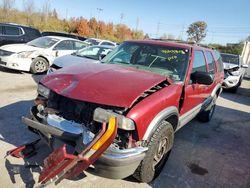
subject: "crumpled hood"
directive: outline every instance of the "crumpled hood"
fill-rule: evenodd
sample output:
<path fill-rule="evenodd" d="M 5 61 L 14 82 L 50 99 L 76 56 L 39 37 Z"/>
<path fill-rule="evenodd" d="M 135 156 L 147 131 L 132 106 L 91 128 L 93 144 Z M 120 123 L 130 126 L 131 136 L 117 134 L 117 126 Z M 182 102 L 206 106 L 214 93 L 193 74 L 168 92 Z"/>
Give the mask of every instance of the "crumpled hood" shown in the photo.
<path fill-rule="evenodd" d="M 66 56 L 59 57 L 55 59 L 53 64 L 57 65 L 59 67 L 65 67 L 77 64 L 84 63 L 96 63 L 100 62 L 100 61 L 87 58 L 83 57 L 79 57 L 74 55 L 64 55 Z"/>
<path fill-rule="evenodd" d="M 20 52 L 29 51 L 33 51 L 41 49 L 41 48 L 36 47 L 25 44 L 8 44 L 10 45 L 5 45 L 0 48 L 0 49 L 8 51 L 17 53 Z"/>
<path fill-rule="evenodd" d="M 83 64 L 66 67 L 44 77 L 41 81 L 41 83 L 50 89 L 59 94 L 69 98 L 95 103 L 114 106 L 130 108 L 134 102 L 146 91 L 167 79 L 166 77 L 153 73 L 135 69 L 118 65 L 104 64 L 87 63 L 83 63 Z"/>
<path fill-rule="evenodd" d="M 228 70 L 234 68 L 235 68 L 240 66 L 235 64 L 229 63 L 224 63 L 226 62 L 223 63 L 224 69 Z"/>

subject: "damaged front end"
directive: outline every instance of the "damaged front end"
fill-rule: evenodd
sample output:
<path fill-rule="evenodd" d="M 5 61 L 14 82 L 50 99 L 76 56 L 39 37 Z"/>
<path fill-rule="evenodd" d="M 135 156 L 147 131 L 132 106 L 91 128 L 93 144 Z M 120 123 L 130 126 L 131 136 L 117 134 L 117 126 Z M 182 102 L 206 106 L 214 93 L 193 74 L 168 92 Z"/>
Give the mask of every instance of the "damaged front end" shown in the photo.
<path fill-rule="evenodd" d="M 43 169 L 39 178 L 39 182 L 43 185 L 53 182 L 58 183 L 65 178 L 77 177 L 81 172 L 87 169 L 91 172 L 98 175 L 110 178 L 124 178 L 132 174 L 136 169 L 145 155 L 147 148 L 140 146 L 140 142 L 137 142 L 137 137 L 133 120 L 125 117 L 126 109 L 122 108 L 96 104 L 73 99 L 60 95 L 55 92 L 50 90 L 41 84 L 38 85 L 38 96 L 35 101 L 36 105 L 31 108 L 31 118 L 23 117 L 22 121 L 33 132 L 37 134 L 49 144 L 53 151 L 45 160 Z M 8 154 L 17 157 L 24 157 L 26 145 L 24 145 L 7 153 Z"/>

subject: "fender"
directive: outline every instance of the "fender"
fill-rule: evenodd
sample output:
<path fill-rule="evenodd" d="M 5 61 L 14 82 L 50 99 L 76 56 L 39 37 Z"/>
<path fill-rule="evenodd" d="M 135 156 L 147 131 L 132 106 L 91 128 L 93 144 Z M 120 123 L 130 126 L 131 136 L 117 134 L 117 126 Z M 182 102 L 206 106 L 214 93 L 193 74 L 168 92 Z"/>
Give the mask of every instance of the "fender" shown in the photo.
<path fill-rule="evenodd" d="M 173 115 L 177 116 L 177 119 L 179 119 L 179 113 L 177 107 L 173 106 L 169 106 L 171 107 L 168 107 L 159 112 L 155 117 L 150 123 L 143 137 L 143 140 L 148 140 L 154 131 L 156 130 L 157 126 L 161 121 L 166 119 Z M 178 122 L 177 123 L 178 125 Z"/>

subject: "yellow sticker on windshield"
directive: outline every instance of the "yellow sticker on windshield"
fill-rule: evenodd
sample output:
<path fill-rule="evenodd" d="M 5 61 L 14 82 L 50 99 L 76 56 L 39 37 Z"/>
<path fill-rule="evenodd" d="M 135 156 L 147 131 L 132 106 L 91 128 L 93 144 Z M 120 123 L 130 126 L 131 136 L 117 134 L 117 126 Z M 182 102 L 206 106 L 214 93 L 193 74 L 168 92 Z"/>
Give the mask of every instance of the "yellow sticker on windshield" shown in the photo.
<path fill-rule="evenodd" d="M 161 50 L 162 53 L 169 54 L 184 54 L 186 53 L 182 50 L 172 50 L 165 49 Z"/>

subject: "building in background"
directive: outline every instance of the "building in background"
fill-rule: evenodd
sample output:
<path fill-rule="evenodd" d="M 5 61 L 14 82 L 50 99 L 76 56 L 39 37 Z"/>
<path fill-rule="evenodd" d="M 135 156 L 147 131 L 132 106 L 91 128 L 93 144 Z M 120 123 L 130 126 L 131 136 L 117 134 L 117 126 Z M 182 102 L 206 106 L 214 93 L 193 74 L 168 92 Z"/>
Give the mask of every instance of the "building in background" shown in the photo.
<path fill-rule="evenodd" d="M 250 37 L 249 36 L 249 39 L 245 42 L 241 56 L 242 58 L 243 64 L 248 64 L 248 67 L 245 74 L 245 77 L 250 78 L 250 39 L 249 41 Z"/>

